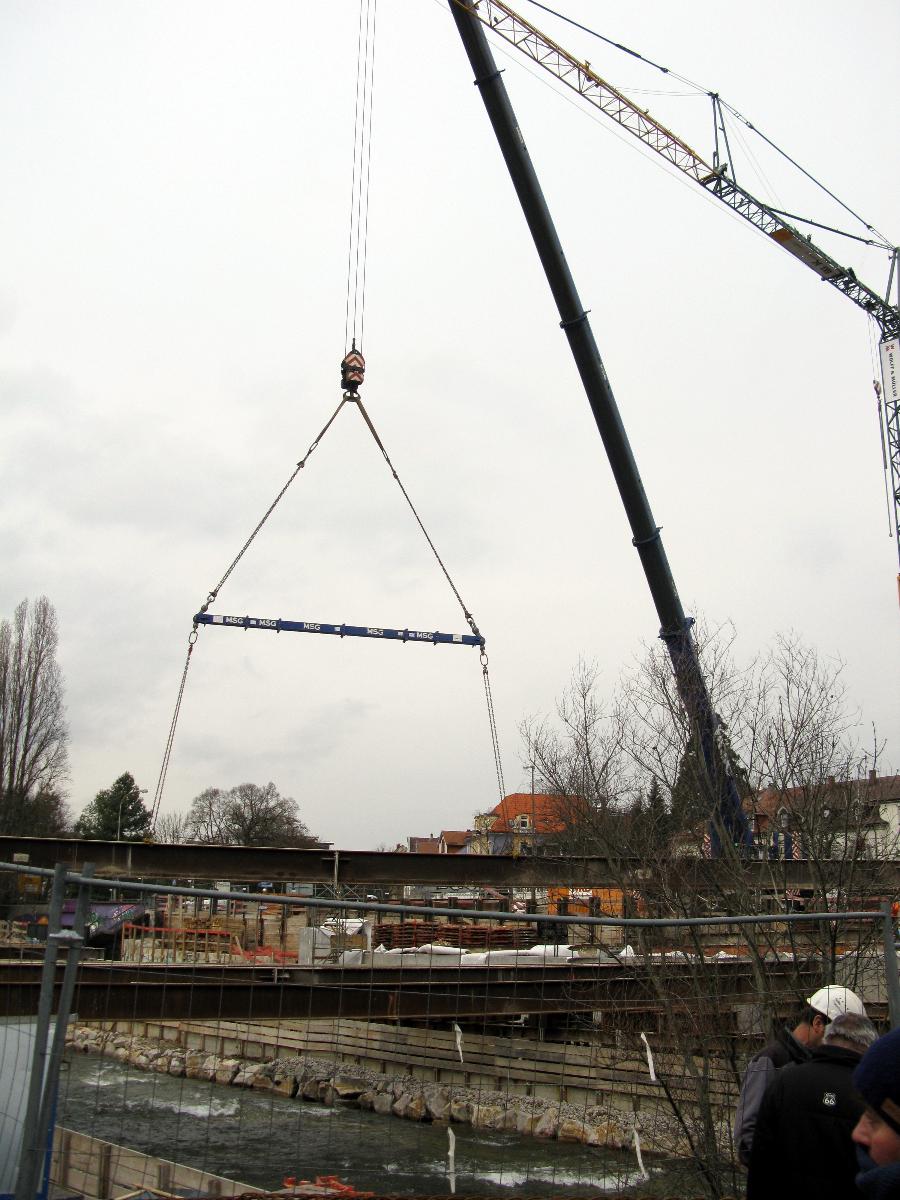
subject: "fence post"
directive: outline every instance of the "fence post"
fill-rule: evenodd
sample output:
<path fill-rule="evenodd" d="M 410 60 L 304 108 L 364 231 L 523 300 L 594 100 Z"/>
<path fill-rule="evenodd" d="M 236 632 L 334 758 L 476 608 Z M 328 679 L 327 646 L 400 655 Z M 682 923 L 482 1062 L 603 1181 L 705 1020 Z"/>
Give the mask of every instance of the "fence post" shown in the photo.
<path fill-rule="evenodd" d="M 882 928 L 886 983 L 891 1029 L 900 1028 L 900 969 L 898 965 L 896 946 L 896 935 L 890 902 L 884 902 Z"/>
<path fill-rule="evenodd" d="M 33 1053 L 16 1185 L 15 1200 L 35 1200 L 38 1167 L 43 1149 L 37 1142 L 37 1128 L 45 1075 L 48 1036 L 53 1000 L 58 947 L 51 935 L 59 931 L 66 884 L 66 864 L 56 864 L 54 871 L 48 913 L 48 934 L 42 971 L 38 1010 L 35 1025 Z"/>
<path fill-rule="evenodd" d="M 54 1032 L 46 1073 L 46 1077 L 35 1134 L 35 1142 L 41 1153 L 49 1151 L 48 1140 L 57 1099 L 59 1074 L 74 993 L 90 900 L 90 883 L 79 883 L 72 930 L 61 930 L 53 935 L 58 947 L 65 946 L 67 951 Z M 36 1195 L 44 1199 L 47 1193 L 44 1182 L 40 1168 L 42 1157 L 36 1157 L 36 1176 L 34 1180 Z M 89 877 L 94 874 L 94 864 L 85 864 L 82 874 Z"/>

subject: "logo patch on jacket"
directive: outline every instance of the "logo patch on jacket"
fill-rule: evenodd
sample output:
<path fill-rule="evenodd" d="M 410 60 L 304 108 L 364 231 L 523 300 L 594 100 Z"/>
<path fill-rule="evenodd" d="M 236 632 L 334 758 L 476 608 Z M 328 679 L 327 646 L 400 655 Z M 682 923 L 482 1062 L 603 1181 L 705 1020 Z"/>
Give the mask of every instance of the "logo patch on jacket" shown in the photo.
<path fill-rule="evenodd" d="M 837 1105 L 837 1101 L 836 1094 L 832 1092 L 825 1092 L 822 1101 L 823 1105 L 830 1107 L 833 1107 Z"/>

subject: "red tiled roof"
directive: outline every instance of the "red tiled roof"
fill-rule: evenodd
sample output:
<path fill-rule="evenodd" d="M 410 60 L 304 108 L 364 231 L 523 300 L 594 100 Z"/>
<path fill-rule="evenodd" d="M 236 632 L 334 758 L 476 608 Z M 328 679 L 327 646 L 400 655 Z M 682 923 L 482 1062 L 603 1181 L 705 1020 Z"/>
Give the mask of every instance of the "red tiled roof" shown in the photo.
<path fill-rule="evenodd" d="M 449 846 L 464 846 L 471 832 L 466 830 L 461 831 L 449 830 L 442 830 L 440 836 L 441 840 Z"/>
<path fill-rule="evenodd" d="M 409 847 L 411 853 L 439 853 L 439 839 L 431 836 L 427 837 L 423 837 L 409 836 Z"/>
<path fill-rule="evenodd" d="M 574 812 L 585 807 L 585 801 L 579 797 L 566 797 L 537 793 L 533 795 L 529 792 L 509 794 L 490 811 L 496 816 L 489 828 L 490 832 L 507 832 L 518 816 L 525 815 L 533 822 L 533 827 L 537 833 L 557 833 L 565 830 Z"/>
<path fill-rule="evenodd" d="M 836 801 L 846 798 L 849 792 L 851 799 L 864 801 L 874 805 L 891 802 L 900 802 L 900 775 L 893 775 L 847 781 L 830 780 L 824 783 L 816 783 L 808 786 L 782 789 L 772 788 L 763 789 L 751 800 L 744 801 L 746 808 L 752 806 L 757 814 L 773 817 L 781 807 L 802 809 L 807 804 L 828 799 L 832 793 Z"/>

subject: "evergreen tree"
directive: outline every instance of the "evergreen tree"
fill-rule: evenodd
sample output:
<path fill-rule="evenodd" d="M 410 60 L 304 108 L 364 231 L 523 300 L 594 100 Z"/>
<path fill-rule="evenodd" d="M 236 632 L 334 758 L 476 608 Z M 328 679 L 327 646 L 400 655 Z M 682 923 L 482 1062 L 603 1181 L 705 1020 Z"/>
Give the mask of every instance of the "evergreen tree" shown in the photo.
<path fill-rule="evenodd" d="M 63 796 L 56 790 L 41 789 L 36 794 L 4 793 L 0 796 L 0 834 L 9 836 L 54 837 L 64 836 L 69 828 L 70 819 Z"/>
<path fill-rule="evenodd" d="M 679 764 L 675 781 L 672 788 L 671 816 L 674 829 L 678 831 L 690 830 L 710 819 L 713 812 L 717 807 L 720 781 L 709 779 L 696 734 L 692 734 Z M 735 782 L 739 798 L 744 799 L 750 791 L 746 772 L 731 743 L 724 725 L 720 724 L 718 737 L 720 749 L 724 754 L 728 769 Z"/>
<path fill-rule="evenodd" d="M 671 832 L 672 822 L 658 778 L 654 775 L 651 780 L 646 792 L 639 795 L 630 810 L 629 839 L 631 852 L 637 854 L 646 853 L 650 847 L 658 850 L 664 846 Z"/>
<path fill-rule="evenodd" d="M 108 840 L 140 841 L 150 833 L 151 817 L 141 798 L 141 794 L 132 775 L 126 772 L 115 781 L 110 788 L 98 792 L 94 799 L 86 806 L 74 827 L 76 836 L 89 839 Z"/>
<path fill-rule="evenodd" d="M 674 829 L 678 831 L 689 830 L 708 819 L 713 806 L 703 758 L 695 736 L 692 736 L 679 762 L 675 781 L 672 787 L 672 821 Z"/>
<path fill-rule="evenodd" d="M 668 812 L 658 778 L 654 775 L 652 779 L 643 804 L 643 808 L 652 829 L 662 834 L 668 833 L 670 822 Z"/>

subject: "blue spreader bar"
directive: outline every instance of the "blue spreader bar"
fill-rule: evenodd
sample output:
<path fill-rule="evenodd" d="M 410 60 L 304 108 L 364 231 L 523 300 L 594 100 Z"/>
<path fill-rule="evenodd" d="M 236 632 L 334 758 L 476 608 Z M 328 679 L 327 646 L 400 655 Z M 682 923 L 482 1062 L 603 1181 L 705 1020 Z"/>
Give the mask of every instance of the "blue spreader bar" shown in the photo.
<path fill-rule="evenodd" d="M 235 628 L 335 635 L 341 637 L 358 637 L 435 644 L 448 644 L 484 647 L 485 638 L 469 634 L 454 634 L 401 629 L 370 627 L 314 622 L 221 615 L 209 613 L 199 613 L 194 616 L 194 622 L 199 625 L 212 625 Z"/>

